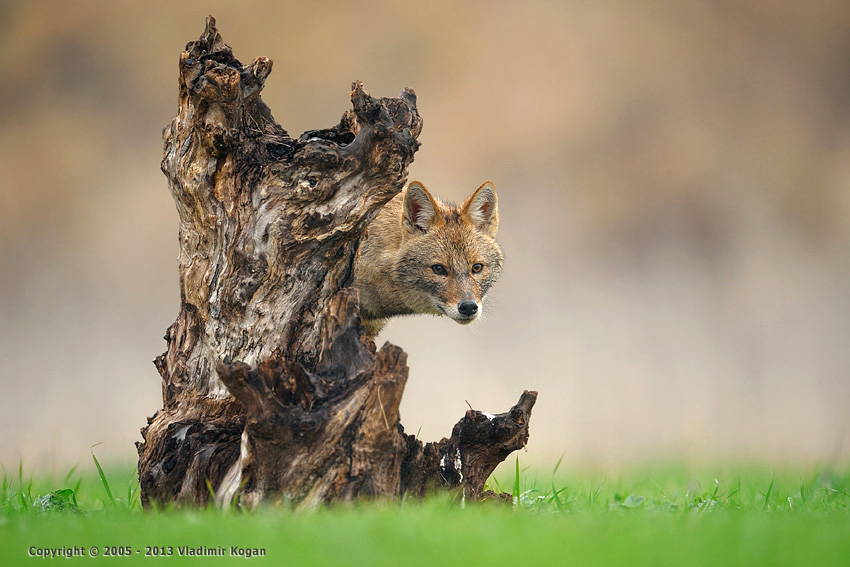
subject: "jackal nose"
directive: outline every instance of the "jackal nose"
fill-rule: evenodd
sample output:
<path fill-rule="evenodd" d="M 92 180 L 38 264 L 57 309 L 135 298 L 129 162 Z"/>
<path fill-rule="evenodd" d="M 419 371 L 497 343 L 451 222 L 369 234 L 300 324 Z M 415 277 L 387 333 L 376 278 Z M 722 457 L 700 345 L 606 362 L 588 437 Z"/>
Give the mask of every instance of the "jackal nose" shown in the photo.
<path fill-rule="evenodd" d="M 478 310 L 478 305 L 476 301 L 472 300 L 464 300 L 459 303 L 458 307 L 458 311 L 463 315 L 468 317 L 474 315 Z"/>

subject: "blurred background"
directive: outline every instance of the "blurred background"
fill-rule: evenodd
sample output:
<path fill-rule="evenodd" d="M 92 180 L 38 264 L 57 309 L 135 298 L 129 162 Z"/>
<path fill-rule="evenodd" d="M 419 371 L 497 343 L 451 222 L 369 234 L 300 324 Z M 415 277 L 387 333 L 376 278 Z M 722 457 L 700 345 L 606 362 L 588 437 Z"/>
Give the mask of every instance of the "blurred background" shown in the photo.
<path fill-rule="evenodd" d="M 526 388 L 540 391 L 523 460 L 551 466 L 563 453 L 565 466 L 618 467 L 661 459 L 835 465 L 850 461 L 850 3 L 840 0 L 462 2 L 339 1 L 67 2 L 0 0 L 0 461 L 12 470 L 21 457 L 26 468 L 59 469 L 87 459 L 95 442 L 100 460 L 132 464 L 141 425 L 161 406 L 160 379 L 151 360 L 166 349 L 162 334 L 178 315 L 177 214 L 160 168 L 161 130 L 177 111 L 177 62 L 184 44 L 201 36 L 207 14 L 213 14 L 224 39 L 244 64 L 263 54 L 275 62 L 262 97 L 289 134 L 334 125 L 349 106 L 348 87 L 358 78 L 374 96 L 396 96 L 406 85 L 415 88 L 425 125 L 411 175 L 446 200 L 461 201 L 487 178 L 498 188 L 505 268 L 483 321 L 470 328 L 427 316 L 394 321 L 381 335 L 409 352 L 410 378 L 402 406 L 402 424 L 425 441 L 447 436 L 469 405 L 493 413 L 506 411 Z"/>

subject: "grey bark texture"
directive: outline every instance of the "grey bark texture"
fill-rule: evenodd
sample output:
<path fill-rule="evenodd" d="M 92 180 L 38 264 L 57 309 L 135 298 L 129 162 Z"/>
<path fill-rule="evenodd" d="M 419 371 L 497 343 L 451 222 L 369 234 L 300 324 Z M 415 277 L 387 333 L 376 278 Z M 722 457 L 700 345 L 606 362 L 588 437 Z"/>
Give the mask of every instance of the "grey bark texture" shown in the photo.
<path fill-rule="evenodd" d="M 430 488 L 460 488 L 470 499 L 479 497 L 489 473 L 512 451 L 525 445 L 535 392 L 525 392 L 511 411 L 494 416 L 469 410 L 447 439 L 425 445 L 403 431 L 398 410 L 408 373 L 404 351 L 388 343 L 379 350 L 361 337 L 357 290 L 350 287 L 359 238 L 384 204 L 402 190 L 422 126 L 413 90 L 405 89 L 398 98 L 374 98 L 356 81 L 350 93 L 352 107 L 334 128 L 310 131 L 295 139 L 277 124 L 259 96 L 273 63 L 262 56 L 245 66 L 236 60 L 209 16 L 203 36 L 187 45 L 179 60 L 179 114 L 164 130 L 163 169 L 179 214 L 179 265 L 181 304 L 179 315 L 166 333 L 167 351 L 154 361 L 162 379 L 163 406 L 142 430 L 143 442 L 137 443 L 142 503 L 205 505 L 213 496 L 220 505 L 286 502 L 303 507 L 362 497 L 397 497 L 404 493 L 420 495 Z"/>

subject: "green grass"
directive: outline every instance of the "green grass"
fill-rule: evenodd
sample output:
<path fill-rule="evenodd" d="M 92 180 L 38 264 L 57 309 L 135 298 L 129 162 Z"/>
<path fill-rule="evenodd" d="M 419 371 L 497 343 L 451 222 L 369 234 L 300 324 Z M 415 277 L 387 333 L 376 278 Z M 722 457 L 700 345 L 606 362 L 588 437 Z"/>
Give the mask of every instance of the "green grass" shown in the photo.
<path fill-rule="evenodd" d="M 278 508 L 262 508 L 253 512 L 206 510 L 141 510 L 132 467 L 105 470 L 93 455 L 94 467 L 76 468 L 63 478 L 29 478 L 22 466 L 4 472 L 0 489 L 0 565 L 16 565 L 41 559 L 29 557 L 29 548 L 84 548 L 87 556 L 61 560 L 63 564 L 151 564 L 174 561 L 209 565 L 234 563 L 229 548 L 263 549 L 266 556 L 249 559 L 250 564 L 303 565 L 744 565 L 850 565 L 850 474 L 818 471 L 805 474 L 750 468 L 730 469 L 702 475 L 677 467 L 635 471 L 615 477 L 561 470 L 561 463 L 551 472 L 521 468 L 517 460 L 505 478 L 491 478 L 491 487 L 513 493 L 514 505 L 463 503 L 454 495 L 438 495 L 422 501 L 379 502 L 339 506 L 304 514 Z M 181 547 L 225 548 L 224 558 L 178 558 Z M 103 557 L 104 547 L 130 547 L 130 557 Z M 171 558 L 145 556 L 148 547 L 173 554 Z M 102 554 L 96 560 L 88 556 L 92 545 Z"/>

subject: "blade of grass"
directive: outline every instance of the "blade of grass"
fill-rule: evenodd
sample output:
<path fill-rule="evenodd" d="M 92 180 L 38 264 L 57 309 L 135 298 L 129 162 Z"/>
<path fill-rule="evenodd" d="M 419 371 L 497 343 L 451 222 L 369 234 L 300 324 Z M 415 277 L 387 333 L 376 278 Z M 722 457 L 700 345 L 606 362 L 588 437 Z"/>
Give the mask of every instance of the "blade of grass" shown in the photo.
<path fill-rule="evenodd" d="M 565 451 L 558 460 L 552 473 L 552 498 L 555 503 L 558 510 L 562 512 L 562 504 L 559 497 L 559 492 L 556 488 L 555 483 L 555 476 L 560 466 L 565 455 Z M 566 489 L 565 487 L 562 491 Z"/>
<path fill-rule="evenodd" d="M 98 445 L 94 445 L 91 449 L 91 455 L 96 466 L 99 476 L 101 482 L 106 492 L 110 505 L 114 503 L 115 500 L 106 477 L 100 464 L 93 451 L 93 447 Z"/>
<path fill-rule="evenodd" d="M 714 490 L 712 494 L 707 501 L 704 501 L 704 503 L 699 509 L 699 513 L 703 512 L 706 508 L 710 507 L 712 503 L 716 501 L 716 497 L 719 489 L 719 483 L 718 479 L 715 479 L 715 486 Z"/>
<path fill-rule="evenodd" d="M 515 463 L 515 479 L 513 491 L 514 502 L 519 504 L 520 492 L 520 468 L 519 459 L 517 455 Z"/>
<path fill-rule="evenodd" d="M 734 490 L 729 494 L 725 498 L 722 503 L 724 505 L 734 496 L 740 492 L 740 487 Z"/>
<path fill-rule="evenodd" d="M 211 504 L 214 504 L 216 499 L 216 495 L 212 485 L 208 477 L 205 480 L 206 487 L 208 491 L 209 496 L 209 500 L 207 501 Z"/>
<path fill-rule="evenodd" d="M 74 473 L 78 467 L 78 464 L 75 464 L 70 470 L 65 477 L 63 482 L 63 486 L 68 484 L 71 477 Z"/>
<path fill-rule="evenodd" d="M 604 485 L 607 481 L 607 477 L 604 477 L 599 488 L 594 492 L 592 488 L 592 481 L 588 493 L 588 508 L 591 509 L 595 500 L 598 502 L 599 495 L 602 489 L 602 485 Z"/>
<path fill-rule="evenodd" d="M 22 477 L 23 477 L 22 470 L 22 458 L 19 462 L 19 495 L 21 503 L 21 506 L 24 510 L 28 509 L 28 502 L 25 496 Z"/>
<path fill-rule="evenodd" d="M 127 507 L 128 511 L 132 511 L 136 504 L 134 496 L 135 496 L 135 490 L 132 479 L 128 484 L 127 497 Z"/>
<path fill-rule="evenodd" d="M 769 500 L 776 478 L 774 472 L 774 475 L 771 481 L 766 494 L 765 493 L 765 498 L 762 509 L 763 511 L 766 510 L 769 502 Z"/>

